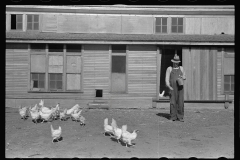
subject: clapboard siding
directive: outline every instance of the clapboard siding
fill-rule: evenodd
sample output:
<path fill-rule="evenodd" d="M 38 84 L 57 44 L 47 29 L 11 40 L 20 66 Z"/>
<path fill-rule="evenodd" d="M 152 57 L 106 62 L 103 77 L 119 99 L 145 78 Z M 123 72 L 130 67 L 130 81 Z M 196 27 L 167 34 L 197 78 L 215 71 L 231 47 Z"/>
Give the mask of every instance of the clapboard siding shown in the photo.
<path fill-rule="evenodd" d="M 219 68 L 221 64 L 220 56 L 217 60 L 217 48 L 209 47 L 184 47 L 182 52 L 183 66 L 186 73 L 186 81 L 184 81 L 185 90 L 184 92 L 184 96 L 186 100 L 215 100 L 220 99 L 217 97 L 221 97 L 221 76 L 222 76 L 220 68 L 218 69 L 219 71 L 217 72 L 217 66 L 216 61 L 218 61 L 218 66 Z"/>
<path fill-rule="evenodd" d="M 185 34 L 201 34 L 201 18 L 186 18 L 185 21 L 185 26 L 186 24 L 185 29 Z"/>
<path fill-rule="evenodd" d="M 49 14 L 45 14 L 43 15 L 42 16 L 42 32 L 57 32 L 58 28 L 58 15 Z"/>
<path fill-rule="evenodd" d="M 156 94 L 157 71 L 156 64 L 157 64 L 156 57 L 157 55 L 156 46 L 148 46 L 130 45 L 128 48 L 128 87 L 129 95 L 134 96 L 137 94 L 148 97 L 154 97 Z"/>
<path fill-rule="evenodd" d="M 216 70 L 217 76 L 216 74 L 217 78 L 217 99 L 222 99 L 221 95 L 222 95 L 223 92 L 222 87 L 222 82 L 223 84 L 222 79 L 222 75 L 223 73 L 222 68 L 222 64 L 223 54 L 221 49 L 219 49 L 217 53 L 217 65 Z"/>

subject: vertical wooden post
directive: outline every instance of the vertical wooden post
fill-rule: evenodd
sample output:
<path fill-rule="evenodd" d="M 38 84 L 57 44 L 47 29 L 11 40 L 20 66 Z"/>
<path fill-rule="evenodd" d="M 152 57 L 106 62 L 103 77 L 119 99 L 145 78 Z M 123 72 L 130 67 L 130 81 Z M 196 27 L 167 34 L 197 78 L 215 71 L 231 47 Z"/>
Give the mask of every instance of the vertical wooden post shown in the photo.
<path fill-rule="evenodd" d="M 224 108 L 227 109 L 228 109 L 229 105 L 229 94 L 225 94 L 225 99 Z"/>

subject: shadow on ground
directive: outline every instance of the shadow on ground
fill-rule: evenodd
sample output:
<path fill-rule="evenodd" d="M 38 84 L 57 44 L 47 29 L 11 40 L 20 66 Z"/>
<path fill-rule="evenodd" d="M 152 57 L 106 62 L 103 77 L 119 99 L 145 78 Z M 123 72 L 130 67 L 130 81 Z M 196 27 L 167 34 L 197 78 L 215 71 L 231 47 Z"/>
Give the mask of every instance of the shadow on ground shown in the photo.
<path fill-rule="evenodd" d="M 165 119 L 170 119 L 170 114 L 166 113 L 158 113 L 155 115 L 162 117 L 167 118 Z"/>

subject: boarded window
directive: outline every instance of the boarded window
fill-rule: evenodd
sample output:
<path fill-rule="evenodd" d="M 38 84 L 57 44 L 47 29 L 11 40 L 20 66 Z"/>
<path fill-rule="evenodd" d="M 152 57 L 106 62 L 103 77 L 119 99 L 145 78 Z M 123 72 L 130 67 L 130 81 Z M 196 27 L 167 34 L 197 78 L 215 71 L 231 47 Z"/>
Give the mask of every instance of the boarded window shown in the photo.
<path fill-rule="evenodd" d="M 155 32 L 158 33 L 167 33 L 167 18 L 157 17 L 156 19 L 156 23 L 155 28 L 156 26 Z"/>
<path fill-rule="evenodd" d="M 81 76 L 80 74 L 81 72 L 81 56 L 67 56 L 67 72 L 66 70 L 67 74 L 67 90 L 80 90 L 81 88 L 80 86 L 81 82 L 81 78 L 80 80 Z"/>
<path fill-rule="evenodd" d="M 13 14 L 11 16 L 11 30 L 22 30 L 23 28 L 23 15 Z"/>
<path fill-rule="evenodd" d="M 171 32 L 174 33 L 183 33 L 183 18 L 172 18 Z"/>
<path fill-rule="evenodd" d="M 126 56 L 114 56 L 116 55 L 112 56 L 112 73 L 126 73 Z"/>
<path fill-rule="evenodd" d="M 31 87 L 33 90 L 38 89 L 36 90 L 40 90 L 45 88 L 45 74 L 43 73 L 31 73 Z"/>
<path fill-rule="evenodd" d="M 234 76 L 232 75 L 224 75 L 224 92 L 226 93 L 230 93 L 228 94 L 234 93 Z"/>
<path fill-rule="evenodd" d="M 67 90 L 80 90 L 81 89 L 80 84 L 81 80 L 80 79 L 80 74 L 67 74 Z"/>
<path fill-rule="evenodd" d="M 63 44 L 48 44 L 49 53 L 50 52 L 63 52 Z"/>
<path fill-rule="evenodd" d="M 56 91 L 62 90 L 62 84 L 63 86 L 62 81 L 62 74 L 51 73 L 50 75 L 49 73 L 49 90 L 53 91 L 57 90 Z"/>
<path fill-rule="evenodd" d="M 63 56 L 49 56 L 49 73 L 63 73 Z"/>
<path fill-rule="evenodd" d="M 46 72 L 45 71 L 45 65 L 46 67 L 45 62 L 45 55 L 31 55 L 31 72 L 42 73 Z"/>
<path fill-rule="evenodd" d="M 224 75 L 234 75 L 234 65 L 235 61 L 234 50 L 233 48 L 225 48 L 224 50 L 225 54 L 224 55 Z"/>
<path fill-rule="evenodd" d="M 77 52 L 81 53 L 81 45 L 77 44 L 67 44 L 66 47 L 66 52 Z"/>
<path fill-rule="evenodd" d="M 27 30 L 39 30 L 39 15 L 27 15 Z"/>

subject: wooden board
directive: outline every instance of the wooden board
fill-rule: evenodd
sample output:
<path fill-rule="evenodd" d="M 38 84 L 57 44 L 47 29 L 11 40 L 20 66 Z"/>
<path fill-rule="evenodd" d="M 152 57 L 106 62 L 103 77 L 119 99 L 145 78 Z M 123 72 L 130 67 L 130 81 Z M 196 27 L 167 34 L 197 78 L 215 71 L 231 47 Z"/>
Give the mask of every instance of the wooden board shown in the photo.
<path fill-rule="evenodd" d="M 70 73 L 81 73 L 81 64 L 82 66 L 81 61 L 81 56 L 67 56 L 67 71 L 65 72 Z"/>
<path fill-rule="evenodd" d="M 42 17 L 42 32 L 57 32 L 58 26 L 58 20 L 57 22 L 58 15 L 50 14 L 43 14 Z"/>
<path fill-rule="evenodd" d="M 184 24 L 186 25 L 185 28 L 185 33 L 188 34 L 201 34 L 201 18 L 185 18 L 186 23 Z"/>
<path fill-rule="evenodd" d="M 81 81 L 80 83 L 81 79 L 80 74 L 67 74 L 67 90 L 79 90 L 82 88 L 80 87 Z"/>
<path fill-rule="evenodd" d="M 97 17 L 97 21 L 98 33 L 116 33 L 120 34 L 121 32 L 121 16 L 119 15 L 100 15 L 100 13 Z"/>
<path fill-rule="evenodd" d="M 46 58 L 45 55 L 31 55 L 31 63 L 30 61 L 31 65 L 31 72 L 44 73 L 45 73 L 45 66 L 46 66 L 45 62 Z"/>

